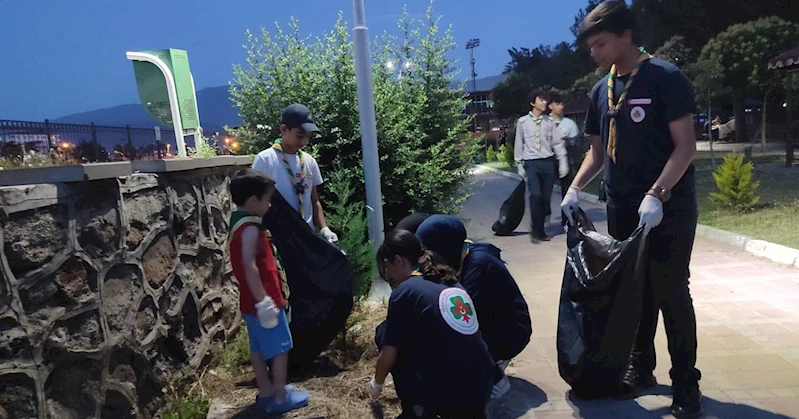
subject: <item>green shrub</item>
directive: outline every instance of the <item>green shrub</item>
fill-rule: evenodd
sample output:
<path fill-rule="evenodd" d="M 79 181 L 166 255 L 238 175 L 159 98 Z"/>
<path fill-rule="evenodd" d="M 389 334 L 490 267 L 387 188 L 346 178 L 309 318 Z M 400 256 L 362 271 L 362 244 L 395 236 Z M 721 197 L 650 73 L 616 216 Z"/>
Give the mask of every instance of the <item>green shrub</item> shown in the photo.
<path fill-rule="evenodd" d="M 503 144 L 500 148 L 501 158 L 506 165 L 511 168 L 515 166 L 514 151 L 513 147 L 507 144 Z"/>
<path fill-rule="evenodd" d="M 462 193 L 476 149 L 466 130 L 468 121 L 460 114 L 467 102 L 461 87 L 451 85 L 460 70 L 448 54 L 454 50 L 455 44 L 451 31 L 439 26 L 439 18 L 433 11 L 431 3 L 425 18 L 413 19 L 405 11 L 399 21 L 400 37 L 384 34 L 372 44 L 374 92 L 385 224 L 392 225 L 414 210 L 432 213 L 457 213 L 466 196 Z M 298 24 L 292 19 L 287 32 L 278 26 L 273 32 L 262 28 L 259 36 L 248 32 L 245 46 L 247 57 L 244 65 L 234 67 L 234 79 L 231 84 L 231 97 L 243 121 L 241 127 L 231 130 L 233 136 L 240 139 L 249 153 L 256 153 L 268 147 L 269 141 L 278 137 L 281 110 L 290 103 L 301 102 L 310 108 L 322 133 L 313 143 L 318 147 L 315 156 L 325 177 L 332 175 L 334 161 L 339 161 L 343 177 L 353 189 L 348 204 L 362 205 L 365 201 L 358 105 L 353 50 L 349 27 L 341 15 L 332 31 L 311 37 L 301 34 Z M 322 202 L 326 204 L 337 199 L 327 187 L 320 188 Z"/>
<path fill-rule="evenodd" d="M 338 244 L 347 255 L 356 275 L 354 287 L 355 297 L 364 296 L 369 290 L 376 273 L 374 252 L 368 240 L 368 228 L 366 216 L 366 209 L 363 203 L 353 203 L 352 199 L 354 187 L 348 179 L 345 171 L 338 168 L 331 172 L 330 179 L 327 183 L 327 188 L 334 199 L 327 202 L 326 211 L 326 220 L 330 228 L 337 233 L 340 240 Z"/>
<path fill-rule="evenodd" d="M 760 185 L 760 182 L 753 179 L 753 166 L 752 162 L 744 163 L 744 158 L 742 154 L 735 153 L 726 156 L 723 162 L 713 174 L 719 192 L 710 193 L 711 200 L 722 208 L 743 212 L 751 210 L 756 206 L 760 199 L 756 192 Z"/>
<path fill-rule="evenodd" d="M 486 150 L 486 161 L 488 162 L 492 162 L 497 161 L 497 155 L 493 147 L 489 145 Z"/>

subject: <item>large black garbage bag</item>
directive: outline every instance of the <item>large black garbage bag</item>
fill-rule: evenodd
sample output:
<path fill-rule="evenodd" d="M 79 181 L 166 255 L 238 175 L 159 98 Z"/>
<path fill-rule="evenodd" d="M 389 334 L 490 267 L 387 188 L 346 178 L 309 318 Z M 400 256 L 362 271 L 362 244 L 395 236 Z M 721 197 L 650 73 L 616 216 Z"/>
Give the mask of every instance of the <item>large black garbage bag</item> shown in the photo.
<path fill-rule="evenodd" d="M 272 240 L 279 252 L 286 273 L 290 291 L 291 320 L 290 325 L 294 345 L 289 354 L 293 370 L 304 370 L 334 339 L 345 328 L 345 323 L 353 308 L 353 293 L 354 271 L 345 254 L 337 247 L 315 233 L 279 193 L 275 193 L 271 201 L 272 206 L 264 219 L 264 224 L 272 234 Z"/>
<path fill-rule="evenodd" d="M 587 399 L 615 396 L 619 394 L 623 375 L 628 364 L 640 320 L 645 270 L 645 241 L 642 228 L 638 228 L 627 240 L 620 241 L 597 232 L 585 213 L 579 209 L 574 214 L 576 226 L 569 226 L 567 233 L 568 251 L 560 298 L 557 334 L 558 363 L 560 375 L 571 387 L 577 397 Z"/>
<path fill-rule="evenodd" d="M 523 218 L 525 210 L 525 181 L 520 181 L 512 193 L 503 203 L 500 209 L 499 217 L 492 227 L 496 235 L 501 236 L 510 235 L 519 225 Z"/>

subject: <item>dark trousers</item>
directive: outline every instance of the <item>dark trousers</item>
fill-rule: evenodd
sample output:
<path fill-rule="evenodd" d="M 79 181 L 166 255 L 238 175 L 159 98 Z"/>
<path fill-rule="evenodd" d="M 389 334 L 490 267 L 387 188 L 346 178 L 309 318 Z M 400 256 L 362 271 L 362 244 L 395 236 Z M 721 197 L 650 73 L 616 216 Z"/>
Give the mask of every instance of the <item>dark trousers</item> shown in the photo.
<path fill-rule="evenodd" d="M 672 366 L 670 374 L 673 381 L 681 383 L 697 381 L 701 375 L 695 367 L 697 356 L 696 318 L 689 288 L 689 266 L 695 234 L 698 213 L 695 199 L 683 199 L 679 204 L 670 202 L 664 203 L 664 218 L 661 224 L 650 231 L 647 240 L 647 273 L 644 292 L 643 309 L 636 341 L 632 352 L 631 361 L 644 374 L 650 373 L 657 367 L 654 341 L 660 310 L 663 314 Z M 639 218 L 637 212 L 639 202 L 622 204 L 609 200 L 607 205 L 608 231 L 615 239 L 624 240 L 637 228 Z"/>
<path fill-rule="evenodd" d="M 551 199 L 552 192 L 556 176 L 552 170 L 555 158 L 551 157 L 546 159 L 524 160 L 524 167 L 526 174 L 526 181 L 529 193 L 529 203 L 531 219 L 531 235 L 540 238 L 545 237 L 545 218 L 550 213 Z"/>
<path fill-rule="evenodd" d="M 561 189 L 561 198 L 564 199 L 573 179 L 574 175 L 579 168 L 575 168 L 571 152 L 571 147 L 567 147 L 567 157 L 569 164 L 569 172 L 564 178 L 559 178 L 559 182 Z M 561 210 L 561 224 L 564 228 L 567 223 L 567 218 Z M 556 158 L 555 163 L 555 176 L 558 177 L 559 175 L 559 165 Z"/>

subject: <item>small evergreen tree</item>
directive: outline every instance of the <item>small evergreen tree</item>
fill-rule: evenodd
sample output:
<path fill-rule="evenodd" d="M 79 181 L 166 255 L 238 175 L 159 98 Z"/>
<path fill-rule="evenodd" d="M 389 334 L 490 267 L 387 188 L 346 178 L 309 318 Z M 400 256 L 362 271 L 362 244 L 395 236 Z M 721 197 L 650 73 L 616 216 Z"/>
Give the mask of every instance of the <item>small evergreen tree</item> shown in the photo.
<path fill-rule="evenodd" d="M 332 171 L 327 187 L 333 199 L 327 203 L 326 212 L 326 220 L 330 228 L 338 233 L 340 240 L 338 244 L 347 255 L 355 273 L 354 293 L 356 297 L 364 295 L 369 291 L 371 283 L 375 276 L 376 272 L 374 260 L 375 256 L 371 246 L 366 241 L 368 230 L 365 205 L 361 202 L 353 202 L 352 198 L 354 189 L 345 172 L 337 164 L 336 170 Z"/>
<path fill-rule="evenodd" d="M 743 155 L 735 153 L 725 157 L 724 161 L 713 174 L 716 184 L 718 188 L 718 192 L 709 193 L 711 200 L 722 208 L 730 209 L 739 212 L 743 212 L 751 210 L 756 206 L 760 199 L 756 192 L 760 185 L 760 182 L 753 179 L 753 166 L 752 162 L 744 163 Z"/>
<path fill-rule="evenodd" d="M 512 146 L 508 146 L 507 144 L 503 144 L 500 148 L 501 156 L 502 159 L 507 166 L 513 168 L 515 165 L 514 154 L 514 150 Z"/>
<path fill-rule="evenodd" d="M 486 161 L 490 163 L 491 162 L 497 161 L 497 155 L 493 148 L 494 147 L 489 145 L 486 150 Z"/>

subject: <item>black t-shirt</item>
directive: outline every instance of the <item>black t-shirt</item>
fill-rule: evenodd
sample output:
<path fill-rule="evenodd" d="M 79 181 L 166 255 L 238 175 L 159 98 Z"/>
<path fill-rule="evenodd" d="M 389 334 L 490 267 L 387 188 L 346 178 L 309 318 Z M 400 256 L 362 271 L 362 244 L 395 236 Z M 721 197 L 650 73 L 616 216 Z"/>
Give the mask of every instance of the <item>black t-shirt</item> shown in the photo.
<path fill-rule="evenodd" d="M 604 179 L 609 201 L 637 206 L 660 175 L 674 148 L 669 128 L 669 123 L 696 111 L 696 106 L 693 91 L 689 82 L 677 67 L 661 59 L 653 58 L 645 62 L 636 76 L 616 119 L 616 164 L 608 156 Z M 586 115 L 585 132 L 589 135 L 598 135 L 602 138 L 605 150 L 607 150 L 609 124 L 608 109 L 608 75 L 595 85 L 590 94 L 591 104 Z M 672 191 L 672 201 L 695 200 L 694 170 L 693 163 Z M 630 75 L 616 78 L 614 104 L 622 93 Z"/>
<path fill-rule="evenodd" d="M 496 246 L 485 243 L 472 243 L 469 248 L 469 252 L 463 262 L 461 282 L 479 309 L 478 313 L 481 332 L 495 361 L 508 360 L 519 353 L 529 342 L 532 330 L 528 306 L 513 277 L 500 257 L 500 251 Z"/>
<path fill-rule="evenodd" d="M 431 282 L 417 275 L 406 280 L 393 290 L 390 297 L 383 344 L 398 348 L 398 361 L 395 369 L 399 374 L 393 377 L 397 386 L 402 386 L 403 392 L 412 398 L 411 402 L 426 407 L 439 407 L 486 404 L 493 386 L 494 365 L 480 331 L 475 308 L 470 296 L 460 285 L 452 286 Z"/>

